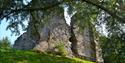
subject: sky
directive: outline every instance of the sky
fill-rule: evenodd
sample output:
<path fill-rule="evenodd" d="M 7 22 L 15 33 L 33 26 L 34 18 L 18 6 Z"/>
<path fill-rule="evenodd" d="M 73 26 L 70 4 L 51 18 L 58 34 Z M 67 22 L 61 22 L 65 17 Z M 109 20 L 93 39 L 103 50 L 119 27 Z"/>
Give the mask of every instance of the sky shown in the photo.
<path fill-rule="evenodd" d="M 4 37 L 8 37 L 12 44 L 13 44 L 16 39 L 18 36 L 15 36 L 11 35 L 11 34 L 10 30 L 6 30 L 6 28 L 8 24 L 5 20 L 2 20 L 1 24 L 0 25 L 0 39 L 3 39 Z"/>
<path fill-rule="evenodd" d="M 7 20 L 3 19 L 0 25 L 0 39 L 3 39 L 4 37 L 8 37 L 11 42 L 11 44 L 14 44 L 14 42 L 17 38 L 18 37 L 20 36 L 14 36 L 16 35 L 12 34 L 10 30 L 6 30 L 6 28 L 9 23 L 5 21 Z M 22 31 L 22 29 L 20 29 L 20 33 L 22 34 L 26 31 Z M 27 24 L 26 21 L 25 24 Z"/>
<path fill-rule="evenodd" d="M 69 15 L 68 12 L 68 7 L 64 7 L 64 16 L 67 24 L 70 26 L 71 18 L 76 12 L 75 10 L 73 13 Z"/>

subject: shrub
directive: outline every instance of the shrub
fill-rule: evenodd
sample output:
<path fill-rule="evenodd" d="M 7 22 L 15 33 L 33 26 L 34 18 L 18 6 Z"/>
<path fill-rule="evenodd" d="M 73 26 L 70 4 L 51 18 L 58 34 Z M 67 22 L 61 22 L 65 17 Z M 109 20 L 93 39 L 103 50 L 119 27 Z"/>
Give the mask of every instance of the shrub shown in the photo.
<path fill-rule="evenodd" d="M 58 55 L 65 56 L 68 54 L 67 50 L 65 49 L 65 45 L 62 43 L 58 43 L 60 44 L 57 44 L 55 48 L 58 50 L 56 54 Z"/>
<path fill-rule="evenodd" d="M 9 37 L 6 37 L 1 40 L 0 41 L 0 48 L 10 48 L 10 42 L 8 38 Z"/>

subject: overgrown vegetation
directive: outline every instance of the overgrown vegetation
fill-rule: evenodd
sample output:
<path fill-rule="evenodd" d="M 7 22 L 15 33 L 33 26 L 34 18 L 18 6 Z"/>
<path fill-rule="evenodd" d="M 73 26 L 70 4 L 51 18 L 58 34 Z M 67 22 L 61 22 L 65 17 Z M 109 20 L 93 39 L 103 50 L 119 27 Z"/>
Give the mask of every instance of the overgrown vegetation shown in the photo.
<path fill-rule="evenodd" d="M 62 43 L 58 43 L 60 44 L 57 44 L 55 48 L 58 49 L 58 52 L 57 52 L 59 55 L 66 56 L 68 53 L 66 49 L 65 50 L 65 45 Z"/>

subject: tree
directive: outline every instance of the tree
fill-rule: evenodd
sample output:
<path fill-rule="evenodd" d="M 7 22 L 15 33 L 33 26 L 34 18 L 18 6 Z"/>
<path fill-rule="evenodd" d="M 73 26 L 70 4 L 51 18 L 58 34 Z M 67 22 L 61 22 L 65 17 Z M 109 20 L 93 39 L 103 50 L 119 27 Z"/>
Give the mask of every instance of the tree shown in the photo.
<path fill-rule="evenodd" d="M 125 62 L 124 58 L 125 60 L 125 55 L 124 57 L 125 53 L 125 49 L 124 51 L 125 46 L 125 42 L 124 44 L 125 40 L 121 39 L 122 38 L 115 35 L 113 35 L 109 38 L 105 37 L 100 37 L 100 41 L 102 41 L 102 42 L 101 46 L 102 44 L 103 54 L 104 62 L 107 63 L 124 63 Z"/>
<path fill-rule="evenodd" d="M 9 39 L 6 37 L 1 40 L 0 41 L 0 48 L 10 48 L 11 47 Z"/>

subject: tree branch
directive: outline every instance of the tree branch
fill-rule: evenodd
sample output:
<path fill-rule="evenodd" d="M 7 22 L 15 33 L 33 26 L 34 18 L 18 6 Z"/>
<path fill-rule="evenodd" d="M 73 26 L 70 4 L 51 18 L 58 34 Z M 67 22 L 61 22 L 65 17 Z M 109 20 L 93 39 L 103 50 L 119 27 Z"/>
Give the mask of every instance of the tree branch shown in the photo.
<path fill-rule="evenodd" d="M 26 11 L 26 12 L 30 12 L 44 10 L 42 11 L 50 9 L 54 7 L 63 3 L 64 2 L 57 2 L 59 3 L 55 3 L 55 4 L 44 7 L 40 8 L 31 8 L 33 7 L 27 8 L 16 9 L 12 9 L 0 8 L 0 9 L 4 11 L 5 9 L 5 11 L 9 11 L 10 9 L 10 13 L 7 14 L 2 16 L 3 17 L 0 16 L 1 19 L 5 17 L 7 17 L 11 14 L 14 13 L 18 13 Z"/>
<path fill-rule="evenodd" d="M 120 20 L 121 23 L 125 23 L 125 18 L 117 15 L 116 13 L 110 10 L 109 10 L 106 8 L 102 6 L 90 1 L 91 0 L 82 0 L 82 2 L 85 2 L 92 5 L 97 7 L 98 8 L 102 9 L 103 10 L 109 14 L 113 17 L 119 20 Z"/>
<path fill-rule="evenodd" d="M 28 8 L 14 9 L 15 10 L 10 9 L 6 9 L 0 8 L 2 10 L 10 10 L 11 12 L 6 15 L 3 16 L 3 18 L 6 17 L 11 14 L 14 13 L 25 11 L 30 11 L 30 12 L 42 10 L 47 10 L 52 8 L 63 3 L 64 1 L 60 2 L 59 2 L 55 4 L 47 6 L 48 7 L 38 8 L 34 8 L 30 7 L 32 8 Z M 109 14 L 113 17 L 119 20 L 120 20 L 121 23 L 125 23 L 125 21 L 124 17 L 122 17 L 118 15 L 114 12 L 110 10 L 109 10 L 106 8 L 100 5 L 93 2 L 89 0 L 82 0 L 82 2 L 85 2 L 92 5 L 97 7 L 98 8 L 102 9 L 103 10 Z M 74 0 L 69 0 L 65 2 L 73 1 Z M 2 18 L 1 15 L 0 18 Z"/>

